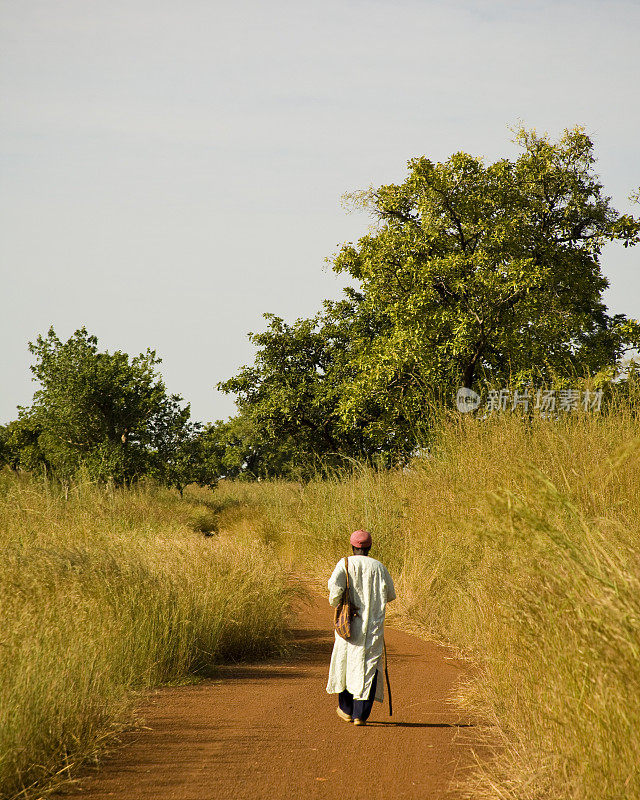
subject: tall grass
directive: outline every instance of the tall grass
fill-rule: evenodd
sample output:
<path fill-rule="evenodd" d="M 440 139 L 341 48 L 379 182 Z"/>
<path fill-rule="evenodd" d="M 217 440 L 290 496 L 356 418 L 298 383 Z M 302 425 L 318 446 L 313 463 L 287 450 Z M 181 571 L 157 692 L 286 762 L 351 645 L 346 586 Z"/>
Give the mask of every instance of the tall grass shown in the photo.
<path fill-rule="evenodd" d="M 284 613 L 289 595 L 285 573 L 271 548 L 193 532 L 215 528 L 216 505 L 192 498 L 182 501 L 168 491 L 148 489 L 106 492 L 84 484 L 73 489 L 68 501 L 40 484 L 0 473 L 0 539 L 3 555 L 0 565 L 0 795 L 5 798 L 38 797 L 75 774 L 80 766 L 92 760 L 131 718 L 132 702 L 139 690 L 209 672 L 218 661 L 260 657 L 284 650 Z"/>
<path fill-rule="evenodd" d="M 398 585 L 399 604 L 406 619 L 426 634 L 454 644 L 476 663 L 469 683 L 460 689 L 458 701 L 487 723 L 486 732 L 494 757 L 484 760 L 468 785 L 470 797 L 521 800 L 609 800 L 640 798 L 640 579 L 640 428 L 632 414 L 621 411 L 604 416 L 580 414 L 558 421 L 525 421 L 509 415 L 481 422 L 463 417 L 445 419 L 431 456 L 414 463 L 409 471 L 386 473 L 358 469 L 350 475 L 303 485 L 259 485 L 243 490 L 248 516 L 285 531 L 292 551 L 325 580 L 337 557 L 346 553 L 350 530 L 367 526 L 374 535 L 374 555 L 389 565 Z M 219 490 L 228 502 L 236 489 L 232 484 Z M 250 524 L 237 511 L 229 526 Z"/>

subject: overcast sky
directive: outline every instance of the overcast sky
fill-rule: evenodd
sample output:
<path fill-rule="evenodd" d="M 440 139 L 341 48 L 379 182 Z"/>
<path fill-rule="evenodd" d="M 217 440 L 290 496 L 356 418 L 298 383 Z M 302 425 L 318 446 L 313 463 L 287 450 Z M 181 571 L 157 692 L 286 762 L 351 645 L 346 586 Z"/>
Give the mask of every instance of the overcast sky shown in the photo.
<path fill-rule="evenodd" d="M 324 298 L 337 297 L 344 279 L 325 268 L 324 259 L 367 230 L 366 217 L 344 214 L 339 197 L 348 190 L 404 180 L 407 160 L 420 154 L 439 161 L 460 150 L 491 159 L 517 155 L 508 128 L 519 121 L 555 137 L 565 128 L 582 123 L 595 141 L 599 173 L 618 210 L 635 210 L 626 198 L 640 184 L 638 100 L 640 5 L 638 1 L 359 0 L 0 0 L 1 192 L 0 226 L 1 346 L 0 423 L 17 417 L 16 404 L 29 404 L 33 391 L 27 342 L 53 325 L 62 339 L 84 324 L 104 348 L 136 354 L 150 346 L 159 352 L 167 387 L 192 402 L 193 417 L 207 422 L 233 413 L 233 401 L 212 388 L 253 358 L 246 332 L 263 330 L 262 312 L 273 312 L 290 321 L 315 313 Z M 603 254 L 603 269 L 612 284 L 606 296 L 611 309 L 640 319 L 640 249 L 609 248 Z"/>

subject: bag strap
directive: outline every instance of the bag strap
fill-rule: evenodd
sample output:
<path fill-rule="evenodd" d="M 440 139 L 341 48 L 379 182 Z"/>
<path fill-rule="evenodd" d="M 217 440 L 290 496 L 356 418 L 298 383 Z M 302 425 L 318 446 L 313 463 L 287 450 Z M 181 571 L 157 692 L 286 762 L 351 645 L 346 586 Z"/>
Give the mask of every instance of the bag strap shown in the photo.
<path fill-rule="evenodd" d="M 346 575 L 346 592 L 349 593 L 349 582 L 348 561 L 348 556 L 345 556 L 345 561 Z"/>

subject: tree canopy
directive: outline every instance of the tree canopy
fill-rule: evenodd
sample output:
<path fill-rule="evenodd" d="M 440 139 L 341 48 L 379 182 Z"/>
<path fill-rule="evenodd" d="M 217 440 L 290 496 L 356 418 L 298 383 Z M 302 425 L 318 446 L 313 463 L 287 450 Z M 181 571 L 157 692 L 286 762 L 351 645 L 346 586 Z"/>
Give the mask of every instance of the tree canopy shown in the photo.
<path fill-rule="evenodd" d="M 180 487 L 193 480 L 208 480 L 200 474 L 195 450 L 199 426 L 190 423 L 190 405 L 181 406 L 181 396 L 168 394 L 156 368 L 161 361 L 151 349 L 131 359 L 125 352 L 100 352 L 97 339 L 81 327 L 64 343 L 51 327 L 46 336 L 40 336 L 28 346 L 35 359 L 31 370 L 39 385 L 30 408 L 21 408 L 20 419 L 6 427 L 2 436 L 5 461 L 15 467 L 52 470 L 58 478 L 66 482 L 82 468 L 94 479 L 124 484 L 145 476 L 152 476 L 162 482 Z"/>
<path fill-rule="evenodd" d="M 640 237 L 640 220 L 615 211 L 596 174 L 592 142 L 581 127 L 566 131 L 557 142 L 521 128 L 515 135 L 522 152 L 515 160 L 504 158 L 492 164 L 462 152 L 439 164 L 422 157 L 409 160 L 406 180 L 359 195 L 374 218 L 375 228 L 356 243 L 344 244 L 333 260 L 333 268 L 359 282 L 339 303 L 326 303 L 318 316 L 291 324 L 267 314 L 268 330 L 251 338 L 258 347 L 255 363 L 219 387 L 237 395 L 240 412 L 274 449 L 289 440 L 298 463 L 309 463 L 310 455 L 326 459 L 336 455 L 401 458 L 412 451 L 422 434 L 429 403 L 449 402 L 459 387 L 553 381 L 592 376 L 617 364 L 626 351 L 640 344 L 640 324 L 621 315 L 609 315 L 601 295 L 609 283 L 600 270 L 601 249 L 609 241 L 635 246 Z"/>
<path fill-rule="evenodd" d="M 515 132 L 520 155 L 490 163 L 461 151 L 438 164 L 423 156 L 410 160 L 405 180 L 353 195 L 370 212 L 374 224 L 366 235 L 342 246 L 332 259 L 333 269 L 355 281 L 338 302 L 325 301 L 317 315 L 291 323 L 268 313 L 266 330 L 249 335 L 256 346 L 255 362 L 217 386 L 236 397 L 238 415 L 204 427 L 190 421 L 190 409 L 178 395 L 169 395 L 156 370 L 160 361 L 152 349 L 131 359 L 125 352 L 100 352 L 96 338 L 81 328 L 65 343 L 51 329 L 29 346 L 35 360 L 32 370 L 39 385 L 32 407 L 21 410 L 20 419 L 0 429 L 0 460 L 16 468 L 52 471 L 66 481 L 82 467 L 97 479 L 126 483 L 146 474 L 181 489 L 189 481 L 213 485 L 219 476 L 258 478 L 277 476 L 303 478 L 354 459 L 384 465 L 403 462 L 428 439 L 431 409 L 450 405 L 458 389 L 567 385 L 567 381 L 598 381 L 619 373 L 626 352 L 640 347 L 640 323 L 621 314 L 609 314 L 602 295 L 608 284 L 599 264 L 603 247 L 611 241 L 633 247 L 640 239 L 640 219 L 615 210 L 596 173 L 593 143 L 581 127 L 565 131 L 557 141 L 522 128 Z"/>
<path fill-rule="evenodd" d="M 503 159 L 487 166 L 479 159 L 461 152 L 437 165 L 422 156 L 409 162 L 409 175 L 402 184 L 381 186 L 368 202 L 377 222 L 377 230 L 354 244 L 343 247 L 333 263 L 337 272 L 346 272 L 361 282 L 360 306 L 382 317 L 377 335 L 361 342 L 360 375 L 343 407 L 357 412 L 360 398 L 379 387 L 390 391 L 390 401 L 427 386 L 448 393 L 460 385 L 470 389 L 477 380 L 493 383 L 592 374 L 618 360 L 626 349 L 637 345 L 640 327 L 621 315 L 609 316 L 601 294 L 608 284 L 600 269 L 600 253 L 605 242 L 618 240 L 627 245 L 638 243 L 639 221 L 613 210 L 593 169 L 593 145 L 582 129 L 573 129 L 556 142 L 521 129 L 516 137 L 524 152 L 515 160 Z"/>

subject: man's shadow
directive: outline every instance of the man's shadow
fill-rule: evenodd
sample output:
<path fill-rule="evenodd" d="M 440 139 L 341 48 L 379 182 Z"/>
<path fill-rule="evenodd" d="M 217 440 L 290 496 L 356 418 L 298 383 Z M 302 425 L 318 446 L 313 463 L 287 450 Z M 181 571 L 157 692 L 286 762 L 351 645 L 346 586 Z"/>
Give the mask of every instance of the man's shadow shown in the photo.
<path fill-rule="evenodd" d="M 379 726 L 396 727 L 425 728 L 466 728 L 475 727 L 475 725 L 471 723 L 450 723 L 438 722 L 430 723 L 408 722 L 380 721 L 368 721 L 366 726 L 375 727 Z"/>

